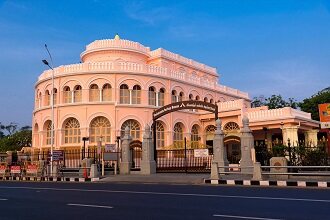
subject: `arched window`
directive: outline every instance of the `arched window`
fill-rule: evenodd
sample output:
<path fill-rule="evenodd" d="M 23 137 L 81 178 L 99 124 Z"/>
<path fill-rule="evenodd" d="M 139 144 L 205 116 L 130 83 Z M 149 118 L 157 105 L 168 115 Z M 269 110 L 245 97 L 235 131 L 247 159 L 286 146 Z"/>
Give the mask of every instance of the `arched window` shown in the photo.
<path fill-rule="evenodd" d="M 45 93 L 45 106 L 50 106 L 51 102 L 51 98 L 49 90 L 46 90 Z"/>
<path fill-rule="evenodd" d="M 112 89 L 110 84 L 106 84 L 103 86 L 102 93 L 102 101 L 111 101 L 112 93 Z"/>
<path fill-rule="evenodd" d="M 130 131 L 130 134 L 133 140 L 135 139 L 140 140 L 141 132 L 140 123 L 133 119 L 129 119 L 122 124 L 121 129 L 121 136 L 123 139 L 125 132 L 125 128 L 128 127 L 129 127 Z"/>
<path fill-rule="evenodd" d="M 132 95 L 132 104 L 141 104 L 141 87 L 139 85 L 135 85 L 133 86 Z"/>
<path fill-rule="evenodd" d="M 130 94 L 128 88 L 129 87 L 125 84 L 124 84 L 120 86 L 120 103 L 123 104 L 129 104 L 130 102 Z"/>
<path fill-rule="evenodd" d="M 166 89 L 162 88 L 159 90 L 158 97 L 158 106 L 164 106 L 165 102 L 165 90 Z"/>
<path fill-rule="evenodd" d="M 156 104 L 156 92 L 154 87 L 149 87 L 148 97 L 148 101 L 149 105 L 151 105 L 155 106 Z"/>
<path fill-rule="evenodd" d="M 177 102 L 177 94 L 176 90 L 173 90 L 171 94 L 171 101 L 172 103 Z"/>
<path fill-rule="evenodd" d="M 189 100 L 193 100 L 194 99 L 192 94 L 189 94 Z"/>
<path fill-rule="evenodd" d="M 93 84 L 90 86 L 89 95 L 89 101 L 91 102 L 95 102 L 100 101 L 100 94 L 98 86 L 99 85 Z"/>
<path fill-rule="evenodd" d="M 208 102 L 208 98 L 206 96 L 204 99 L 204 102 Z"/>
<path fill-rule="evenodd" d="M 47 120 L 45 124 L 46 130 L 46 145 L 51 145 L 51 138 L 52 122 L 49 120 Z M 54 140 L 54 130 L 53 132 L 53 142 Z"/>
<path fill-rule="evenodd" d="M 72 94 L 70 90 L 70 87 L 66 86 L 67 87 L 64 87 L 63 95 L 64 103 L 71 103 L 72 101 Z"/>
<path fill-rule="evenodd" d="M 200 126 L 196 125 L 193 125 L 191 132 L 191 148 L 198 148 L 199 136 L 198 131 L 198 127 Z"/>
<path fill-rule="evenodd" d="M 39 92 L 37 91 L 35 98 L 35 109 L 39 108 L 39 103 L 40 97 L 39 99 L 40 95 L 39 97 Z"/>
<path fill-rule="evenodd" d="M 238 124 L 234 122 L 230 122 L 226 123 L 223 129 L 224 131 L 229 132 L 235 132 L 239 130 L 240 129 Z"/>
<path fill-rule="evenodd" d="M 74 102 L 81 102 L 82 100 L 82 87 L 80 85 L 76 85 L 78 86 L 75 86 L 74 91 Z"/>
<path fill-rule="evenodd" d="M 73 118 L 69 118 L 65 124 L 64 129 L 64 142 L 65 144 L 72 143 L 80 143 L 80 125 L 77 119 Z"/>
<path fill-rule="evenodd" d="M 198 102 L 200 99 L 200 98 L 197 94 L 196 99 Z"/>
<path fill-rule="evenodd" d="M 163 123 L 159 121 L 157 121 L 156 123 L 156 127 L 157 143 L 157 148 L 161 148 L 165 146 L 165 131 Z"/>
<path fill-rule="evenodd" d="M 178 101 L 183 101 L 184 93 L 182 92 L 179 93 Z"/>
<path fill-rule="evenodd" d="M 53 97 L 54 105 L 57 104 L 57 90 L 58 89 L 54 88 L 53 93 Z"/>
<path fill-rule="evenodd" d="M 183 127 L 182 123 L 176 123 L 174 127 L 173 142 L 174 147 L 177 148 L 182 148 L 184 144 L 183 141 L 184 140 L 183 133 Z"/>
<path fill-rule="evenodd" d="M 214 102 L 214 100 L 212 99 L 210 99 L 210 103 L 213 104 Z"/>
<path fill-rule="evenodd" d="M 106 118 L 101 116 L 93 119 L 90 125 L 90 136 L 89 134 L 90 139 L 90 143 L 96 143 L 101 137 L 103 142 L 104 140 L 106 143 L 110 143 L 111 139 L 111 126 L 109 120 Z"/>
<path fill-rule="evenodd" d="M 214 135 L 216 128 L 214 125 L 211 125 L 207 126 L 205 130 L 206 136 L 206 140 L 213 140 L 214 136 Z"/>

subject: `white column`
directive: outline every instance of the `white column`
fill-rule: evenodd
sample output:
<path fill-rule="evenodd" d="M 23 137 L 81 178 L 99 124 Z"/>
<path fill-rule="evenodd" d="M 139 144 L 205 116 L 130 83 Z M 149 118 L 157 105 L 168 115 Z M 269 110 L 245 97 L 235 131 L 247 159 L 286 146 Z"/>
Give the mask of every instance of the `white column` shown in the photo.
<path fill-rule="evenodd" d="M 129 104 L 132 104 L 132 90 L 129 90 L 129 96 L 130 100 Z"/>
<path fill-rule="evenodd" d="M 74 103 L 74 90 L 70 92 L 72 93 L 71 96 L 71 103 Z"/>
<path fill-rule="evenodd" d="M 99 91 L 100 96 L 99 94 L 99 101 L 102 102 L 103 101 L 102 96 L 102 94 L 103 92 L 101 88 Z"/>
<path fill-rule="evenodd" d="M 317 142 L 318 142 L 317 136 L 318 130 L 308 130 L 306 131 L 305 132 L 305 143 L 306 145 L 310 145 L 314 147 L 317 146 Z"/>
<path fill-rule="evenodd" d="M 290 139 L 291 146 L 296 146 L 298 142 L 298 127 L 296 126 L 292 126 L 294 127 L 286 127 L 282 129 L 283 142 L 286 146 L 288 143 L 288 139 Z"/>
<path fill-rule="evenodd" d="M 155 96 L 156 100 L 156 106 L 159 106 L 159 99 L 158 101 L 159 97 L 159 93 L 157 91 L 156 94 L 156 98 Z"/>

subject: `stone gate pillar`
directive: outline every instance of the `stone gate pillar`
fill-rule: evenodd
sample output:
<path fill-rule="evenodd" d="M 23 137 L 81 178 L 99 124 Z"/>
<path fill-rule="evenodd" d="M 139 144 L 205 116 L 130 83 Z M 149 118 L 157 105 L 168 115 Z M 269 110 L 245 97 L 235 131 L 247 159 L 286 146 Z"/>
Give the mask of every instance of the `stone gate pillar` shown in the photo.
<path fill-rule="evenodd" d="M 156 163 L 154 159 L 154 149 L 153 142 L 149 125 L 147 124 L 145 127 L 145 132 L 143 136 L 142 149 L 142 154 L 141 169 L 141 173 L 144 174 L 151 174 L 156 173 Z"/>
<path fill-rule="evenodd" d="M 217 163 L 219 167 L 224 166 L 229 166 L 229 162 L 228 162 L 226 149 L 224 146 L 224 134 L 221 128 L 221 121 L 222 120 L 218 119 L 216 121 L 216 129 L 213 142 L 213 161 L 211 162 L 215 162 Z M 223 172 L 228 169 L 223 168 L 219 168 L 219 172 Z"/>
<path fill-rule="evenodd" d="M 132 163 L 130 153 L 130 144 L 132 140 L 130 133 L 130 131 L 128 125 L 125 129 L 125 133 L 123 138 L 122 141 L 121 146 L 122 160 L 120 164 L 120 173 L 123 174 L 130 174 L 130 170 Z"/>
<path fill-rule="evenodd" d="M 254 149 L 254 137 L 253 137 L 251 129 L 249 127 L 249 120 L 245 115 L 242 120 L 243 124 L 243 128 L 241 130 L 241 158 L 240 163 L 241 171 L 244 172 L 253 172 L 253 162 L 251 153 L 251 149 Z M 253 155 L 253 158 L 255 158 L 255 155 Z"/>

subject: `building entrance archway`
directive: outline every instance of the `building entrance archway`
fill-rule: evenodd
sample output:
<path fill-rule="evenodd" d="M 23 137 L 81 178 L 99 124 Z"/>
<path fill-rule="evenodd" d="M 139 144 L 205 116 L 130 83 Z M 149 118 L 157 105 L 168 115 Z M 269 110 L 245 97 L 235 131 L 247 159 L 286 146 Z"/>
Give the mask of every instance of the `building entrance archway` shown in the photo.
<path fill-rule="evenodd" d="M 241 141 L 239 136 L 229 135 L 231 136 L 226 136 L 224 139 L 224 144 L 226 148 L 227 152 L 227 157 L 230 164 L 238 164 L 241 158 Z"/>
<path fill-rule="evenodd" d="M 157 171 L 164 170 L 168 171 L 171 170 L 177 172 L 189 172 L 189 170 L 196 172 L 204 172 L 208 169 L 210 169 L 211 161 L 211 157 L 207 149 L 203 145 L 203 149 L 198 149 L 200 145 L 198 142 L 199 138 L 198 130 L 196 126 L 192 128 L 192 131 L 189 150 L 187 148 L 187 141 L 185 137 L 183 143 L 183 136 L 182 129 L 177 129 L 176 133 L 174 133 L 174 140 L 173 145 L 181 149 L 159 150 L 160 157 L 158 159 L 157 155 L 156 142 L 157 144 L 156 127 L 157 119 L 167 114 L 177 111 L 187 109 L 198 109 L 214 113 L 215 115 L 215 120 L 218 119 L 218 106 L 215 104 L 202 101 L 194 100 L 188 101 L 181 101 L 170 104 L 162 107 L 158 109 L 153 112 L 153 122 L 152 129 L 153 133 L 154 153 L 154 157 L 157 164 Z"/>

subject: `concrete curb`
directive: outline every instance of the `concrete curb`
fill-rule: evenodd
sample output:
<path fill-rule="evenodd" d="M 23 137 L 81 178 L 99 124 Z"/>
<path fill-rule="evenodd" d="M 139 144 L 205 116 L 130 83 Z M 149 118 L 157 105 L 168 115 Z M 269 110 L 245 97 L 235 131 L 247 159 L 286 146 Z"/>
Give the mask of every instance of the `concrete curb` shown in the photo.
<path fill-rule="evenodd" d="M 69 177 L 0 177 L 0 182 L 1 180 L 4 181 L 36 181 L 43 182 L 41 181 L 50 182 L 95 182 L 100 180 L 100 178 L 83 178 L 73 177 L 75 178 Z"/>
<path fill-rule="evenodd" d="M 326 188 L 330 188 L 330 182 L 324 181 L 302 181 L 282 180 L 275 181 L 269 180 L 260 180 L 262 181 L 256 180 L 220 180 L 204 179 L 204 183 L 208 184 L 223 185 L 234 185 L 255 186 L 270 186 L 291 187 L 311 187 Z"/>

